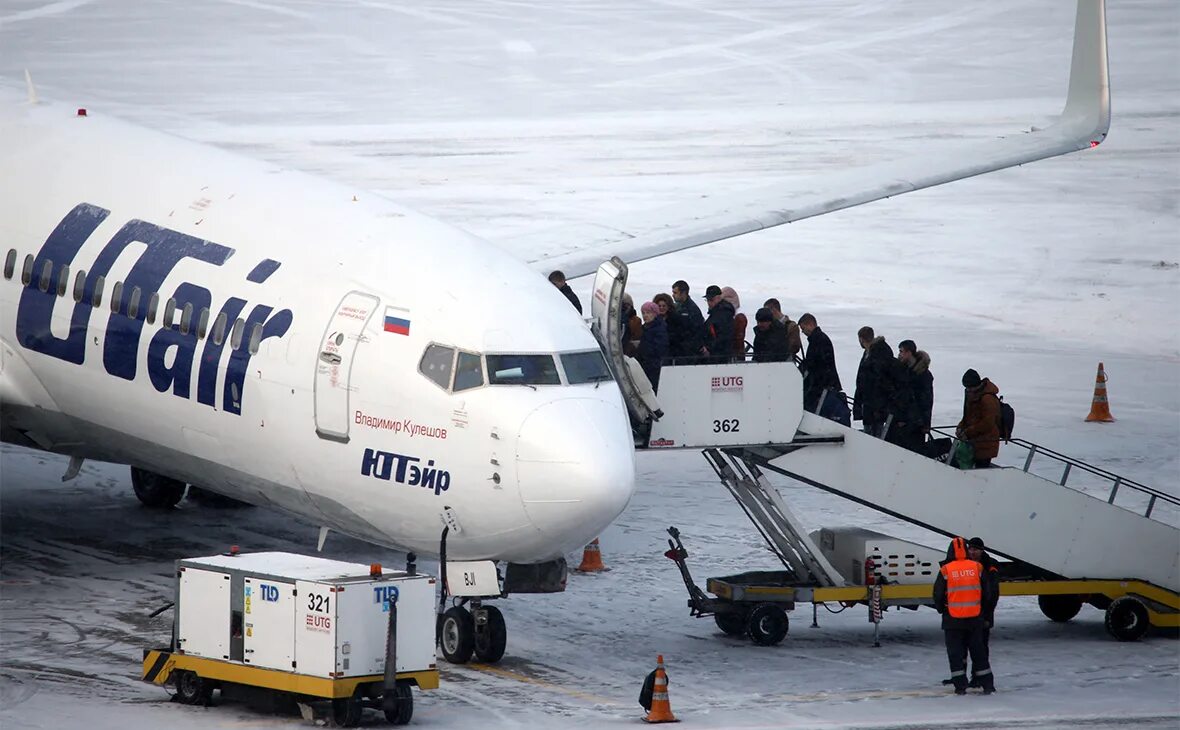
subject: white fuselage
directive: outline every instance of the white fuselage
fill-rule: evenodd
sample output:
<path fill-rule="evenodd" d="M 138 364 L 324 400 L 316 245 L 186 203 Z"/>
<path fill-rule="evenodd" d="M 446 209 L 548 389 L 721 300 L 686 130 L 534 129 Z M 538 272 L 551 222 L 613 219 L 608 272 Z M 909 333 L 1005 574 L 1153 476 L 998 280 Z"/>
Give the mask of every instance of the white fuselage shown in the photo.
<path fill-rule="evenodd" d="M 0 258 L 16 251 L 11 276 L 0 280 L 0 385 L 4 434 L 60 453 L 124 463 L 260 504 L 271 504 L 369 541 L 435 555 L 443 526 L 449 524 L 448 557 L 533 562 L 552 559 L 592 539 L 622 511 L 634 489 L 634 458 L 625 406 L 613 381 L 573 384 L 557 356 L 559 384 L 488 384 L 487 354 L 597 353 L 599 344 L 567 301 L 541 276 L 486 242 L 375 196 L 119 122 L 52 105 L 8 105 L 0 116 Z M 448 350 L 459 350 L 482 384 L 460 390 L 438 385 L 423 372 Z M 175 314 L 165 327 L 168 300 L 175 300 Z M 225 339 L 215 336 L 224 311 Z M 436 357 L 421 364 L 430 344 Z"/>

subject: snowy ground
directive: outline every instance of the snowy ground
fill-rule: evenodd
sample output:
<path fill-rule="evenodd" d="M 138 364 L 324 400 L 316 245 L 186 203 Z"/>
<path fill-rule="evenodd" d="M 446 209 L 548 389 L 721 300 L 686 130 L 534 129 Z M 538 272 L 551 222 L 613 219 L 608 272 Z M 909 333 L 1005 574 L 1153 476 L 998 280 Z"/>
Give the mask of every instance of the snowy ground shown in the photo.
<path fill-rule="evenodd" d="M 1071 3 L 729 3 L 688 0 L 578 3 L 344 0 L 173 2 L 7 0 L 0 4 L 0 78 L 16 84 L 28 67 L 44 96 L 100 110 L 385 193 L 492 238 L 580 217 L 580 210 L 640 210 L 711 190 L 760 184 L 765 178 L 884 159 L 962 136 L 981 136 L 1049 122 L 1064 94 L 1073 12 Z M 811 310 L 833 338 L 846 386 L 856 373 L 855 329 L 870 323 L 893 344 L 908 336 L 933 355 L 939 423 L 956 420 L 958 375 L 969 366 L 992 378 L 1017 409 L 1019 435 L 1176 494 L 1180 489 L 1180 42 L 1180 4 L 1118 1 L 1109 10 L 1114 119 L 1109 140 L 1096 150 L 922 192 L 634 266 L 631 289 L 639 302 L 684 277 L 698 290 L 713 282 L 741 291 L 748 317 L 765 297 L 778 296 L 792 315 Z M 719 635 L 711 621 L 689 619 L 676 569 L 660 556 L 667 524 L 683 529 L 697 578 L 774 563 L 699 454 L 641 454 L 638 494 L 602 542 L 610 574 L 573 578 L 567 594 L 509 600 L 510 656 L 496 670 L 445 667 L 442 689 L 420 697 L 415 722 L 428 727 L 604 727 L 635 723 L 639 685 L 660 651 L 669 662 L 673 708 L 689 727 L 1035 727 L 1176 726 L 1180 721 L 1180 647 L 1170 637 L 1123 645 L 1108 639 L 1093 608 L 1066 625 L 1050 624 L 1028 599 L 1002 602 L 992 644 L 1000 694 L 953 699 L 936 681 L 947 674 L 936 615 L 887 613 L 884 647 L 873 650 L 864 611 L 820 615 L 821 630 L 799 611 L 784 645 L 765 650 Z M 62 459 L 4 446 L 0 459 L 0 727 L 299 727 L 304 723 L 233 705 L 206 710 L 181 707 L 136 680 L 140 648 L 167 638 L 168 622 L 144 617 L 168 598 L 171 560 L 226 548 L 311 550 L 316 528 L 265 509 L 223 511 L 189 504 L 163 517 L 137 508 L 123 469 L 88 463 L 78 480 L 61 484 Z M 936 538 L 813 489 L 782 483 L 782 493 L 810 526 L 856 523 L 937 545 Z M 1115 425 L 1083 424 L 1098 360 L 1106 363 Z M 333 556 L 397 564 L 400 557 L 333 535 L 326 550 Z"/>

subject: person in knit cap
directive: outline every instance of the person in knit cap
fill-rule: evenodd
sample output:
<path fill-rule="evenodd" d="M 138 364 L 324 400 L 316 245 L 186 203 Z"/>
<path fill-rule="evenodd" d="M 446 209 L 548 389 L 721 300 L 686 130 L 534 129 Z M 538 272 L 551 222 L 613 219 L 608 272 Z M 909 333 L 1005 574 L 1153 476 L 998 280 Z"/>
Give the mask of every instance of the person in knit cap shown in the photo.
<path fill-rule="evenodd" d="M 784 362 L 789 359 L 788 348 L 787 327 L 782 323 L 774 318 L 771 308 L 763 307 L 756 312 L 753 345 L 753 358 L 755 362 Z"/>
<path fill-rule="evenodd" d="M 988 378 L 982 378 L 975 369 L 967 369 L 962 378 L 962 384 L 965 390 L 963 417 L 956 430 L 956 436 L 963 441 L 970 443 L 973 449 L 975 468 L 991 467 L 991 460 L 997 457 L 999 448 L 1001 410 L 998 388 Z"/>
<path fill-rule="evenodd" d="M 704 343 L 700 351 L 706 362 L 717 363 L 728 363 L 733 353 L 735 306 L 723 298 L 723 290 L 717 285 L 709 285 L 704 296 L 708 306 L 708 316 L 704 323 Z"/>
<path fill-rule="evenodd" d="M 669 340 L 666 319 L 660 315 L 660 306 L 652 302 L 645 302 L 641 308 L 643 324 L 637 359 L 652 385 L 653 392 L 658 393 L 660 370 L 664 360 L 669 354 Z"/>

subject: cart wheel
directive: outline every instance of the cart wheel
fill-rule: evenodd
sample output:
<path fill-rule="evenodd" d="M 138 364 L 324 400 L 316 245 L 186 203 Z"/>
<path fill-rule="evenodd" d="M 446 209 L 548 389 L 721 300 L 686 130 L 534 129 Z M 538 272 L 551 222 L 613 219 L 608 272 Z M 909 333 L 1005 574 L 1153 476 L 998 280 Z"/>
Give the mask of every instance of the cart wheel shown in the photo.
<path fill-rule="evenodd" d="M 1082 597 L 1077 595 L 1047 595 L 1038 595 L 1038 604 L 1042 612 L 1046 617 L 1055 622 L 1067 622 L 1077 615 L 1083 604 Z"/>
<path fill-rule="evenodd" d="M 203 679 L 195 672 L 183 670 L 176 673 L 177 700 L 183 704 L 194 705 L 208 705 L 211 699 L 214 684 Z"/>
<path fill-rule="evenodd" d="M 1150 621 L 1147 608 L 1140 600 L 1132 596 L 1122 596 L 1112 601 L 1106 612 L 1105 619 L 1105 626 L 1108 632 L 1112 636 L 1120 641 L 1137 641 L 1148 631 Z"/>
<path fill-rule="evenodd" d="M 474 622 L 471 613 L 463 607 L 453 607 L 444 612 L 439 639 L 440 645 L 445 659 L 449 662 L 455 664 L 467 663 L 470 659 L 474 649 Z"/>
<path fill-rule="evenodd" d="M 351 697 L 332 699 L 332 706 L 333 719 L 336 726 L 343 727 L 358 727 L 363 717 L 364 706 L 359 696 L 355 695 Z"/>
<path fill-rule="evenodd" d="M 747 617 L 741 612 L 714 613 L 715 624 L 726 634 L 733 636 L 740 636 L 746 634 L 746 629 Z"/>
<path fill-rule="evenodd" d="M 410 682 L 398 681 L 393 692 L 384 696 L 383 701 L 383 709 L 387 722 L 393 725 L 404 725 L 409 723 L 413 714 L 413 697 Z"/>
<path fill-rule="evenodd" d="M 789 629 L 789 621 L 786 611 L 775 604 L 765 603 L 757 605 L 751 612 L 746 623 L 746 630 L 753 643 L 766 646 L 775 645 L 781 642 L 787 634 Z"/>
<path fill-rule="evenodd" d="M 501 611 L 494 606 L 487 606 L 482 610 L 486 611 L 487 624 L 482 632 L 477 631 L 474 635 L 474 654 L 479 661 L 490 664 L 498 662 L 505 653 L 507 637 L 506 625 Z"/>

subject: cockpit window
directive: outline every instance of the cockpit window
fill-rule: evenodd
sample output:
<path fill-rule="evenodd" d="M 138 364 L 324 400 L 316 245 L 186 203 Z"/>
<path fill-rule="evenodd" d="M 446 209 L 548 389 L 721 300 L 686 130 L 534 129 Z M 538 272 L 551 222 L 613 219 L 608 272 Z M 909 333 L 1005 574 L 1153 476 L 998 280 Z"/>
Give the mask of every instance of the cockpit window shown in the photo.
<path fill-rule="evenodd" d="M 482 358 L 477 354 L 459 351 L 457 361 L 453 391 L 460 391 L 479 387 L 484 384 Z"/>
<path fill-rule="evenodd" d="M 419 369 L 421 373 L 444 389 L 450 389 L 455 349 L 438 345 L 429 345 L 426 350 L 420 362 Z"/>
<path fill-rule="evenodd" d="M 561 354 L 560 356 L 567 380 L 570 385 L 611 380 L 612 376 L 600 349 L 582 352 Z"/>
<path fill-rule="evenodd" d="M 559 385 L 560 379 L 553 355 L 486 355 L 489 384 Z"/>

